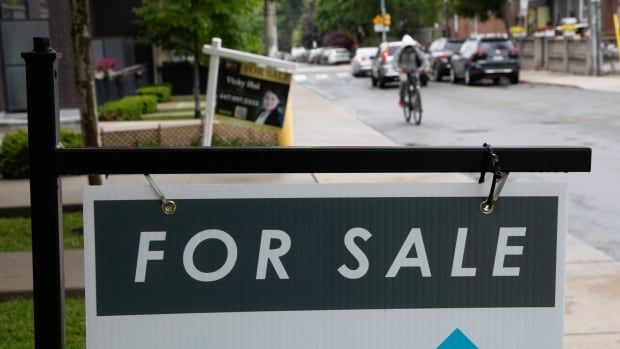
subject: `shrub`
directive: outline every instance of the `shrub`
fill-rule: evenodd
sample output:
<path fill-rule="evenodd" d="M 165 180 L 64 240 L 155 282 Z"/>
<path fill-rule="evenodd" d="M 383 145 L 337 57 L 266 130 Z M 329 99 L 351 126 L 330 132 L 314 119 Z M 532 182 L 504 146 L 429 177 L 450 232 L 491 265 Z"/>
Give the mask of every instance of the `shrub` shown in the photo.
<path fill-rule="evenodd" d="M 123 121 L 140 120 L 144 108 L 144 104 L 141 100 L 125 97 L 123 99 L 106 103 L 99 108 L 99 119 L 105 121 Z"/>
<path fill-rule="evenodd" d="M 6 134 L 0 147 L 0 168 L 3 178 L 11 179 L 16 178 L 25 178 L 29 176 L 28 165 L 28 137 L 26 132 L 22 130 L 17 131 L 17 132 Z"/>
<path fill-rule="evenodd" d="M 28 150 L 28 137 L 27 132 L 21 130 L 5 135 L 0 148 L 0 172 L 3 178 L 9 179 L 22 178 L 27 178 L 29 175 L 28 161 L 29 157 Z M 65 147 L 83 147 L 83 142 L 81 135 L 68 131 L 62 130 L 60 136 L 61 141 Z"/>
<path fill-rule="evenodd" d="M 123 99 L 128 99 L 130 100 L 139 102 L 142 106 L 142 113 L 153 113 L 157 111 L 157 97 L 153 95 L 139 95 L 135 96 L 126 97 Z"/>
<path fill-rule="evenodd" d="M 158 102 L 166 102 L 170 100 L 171 92 L 171 84 L 160 84 L 158 85 L 151 85 L 142 87 L 135 91 L 135 95 L 155 95 Z"/>

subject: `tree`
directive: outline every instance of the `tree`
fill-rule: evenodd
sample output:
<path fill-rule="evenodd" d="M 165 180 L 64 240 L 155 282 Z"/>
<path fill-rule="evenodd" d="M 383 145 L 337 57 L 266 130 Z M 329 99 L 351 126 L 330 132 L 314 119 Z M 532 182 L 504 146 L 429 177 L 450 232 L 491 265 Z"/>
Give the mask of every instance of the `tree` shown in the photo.
<path fill-rule="evenodd" d="M 315 21 L 316 20 L 315 7 L 312 2 L 308 7 L 300 22 L 300 30 L 301 42 L 304 47 L 308 49 L 313 48 L 313 43 L 319 41 L 319 31 Z"/>
<path fill-rule="evenodd" d="M 327 33 L 341 26 L 351 33 L 356 33 L 358 42 L 362 42 L 368 34 L 374 32 L 372 20 L 376 15 L 380 14 L 380 1 L 333 0 L 317 0 L 316 11 L 317 25 L 321 34 Z M 391 32 L 399 36 L 405 33 L 410 33 L 413 29 L 432 26 L 438 20 L 444 0 L 391 0 L 386 2 L 387 12 L 391 14 L 392 19 Z"/>
<path fill-rule="evenodd" d="M 262 40 L 260 34 L 260 27 L 259 14 L 262 8 L 262 0 L 229 0 L 225 1 L 213 0 L 144 0 L 142 5 L 134 10 L 137 17 L 143 28 L 141 38 L 143 42 L 153 44 L 181 55 L 193 58 L 193 89 L 195 117 L 200 118 L 199 89 L 199 68 L 202 57 L 201 50 L 202 45 L 210 42 L 212 37 L 221 37 L 224 47 L 257 53 L 262 50 Z"/>
<path fill-rule="evenodd" d="M 265 26 L 265 55 L 271 57 L 275 57 L 278 51 L 277 12 L 277 5 L 275 0 L 264 0 Z"/>
<path fill-rule="evenodd" d="M 478 17 L 481 21 L 485 21 L 489 19 L 491 14 L 497 18 L 503 20 L 506 27 L 506 32 L 510 33 L 509 29 L 513 22 L 512 0 L 450 0 L 450 7 L 454 13 L 470 18 Z"/>
<path fill-rule="evenodd" d="M 84 143 L 88 147 L 99 147 L 97 116 L 97 111 L 94 82 L 94 76 L 91 59 L 91 41 L 89 19 L 87 4 L 87 0 L 71 0 L 70 3 L 71 8 L 73 47 L 75 62 L 75 76 L 78 95 L 78 102 L 80 111 L 81 127 Z M 100 175 L 89 175 L 88 180 L 90 185 L 101 185 L 102 181 Z"/>
<path fill-rule="evenodd" d="M 289 0 L 285 1 L 278 1 L 278 31 L 279 45 L 280 49 L 288 51 L 292 48 L 294 39 L 293 36 L 299 24 L 307 4 L 307 0 Z"/>
<path fill-rule="evenodd" d="M 326 34 L 323 40 L 324 44 L 328 46 L 345 48 L 352 52 L 355 49 L 357 44 L 356 39 L 347 32 L 342 28 L 340 27 Z"/>

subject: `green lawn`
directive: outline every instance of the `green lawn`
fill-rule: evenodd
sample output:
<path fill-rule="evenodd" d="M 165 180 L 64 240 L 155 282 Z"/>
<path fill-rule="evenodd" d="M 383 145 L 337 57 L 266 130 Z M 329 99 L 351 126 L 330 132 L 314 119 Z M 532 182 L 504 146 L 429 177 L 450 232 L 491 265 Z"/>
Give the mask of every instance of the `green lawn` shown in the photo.
<path fill-rule="evenodd" d="M 4 302 L 0 302 L 0 349 L 25 349 L 34 347 L 33 303 L 31 299 L 19 299 Z M 81 349 L 85 347 L 85 322 L 84 299 L 67 299 L 65 308 L 66 324 L 66 349 Z"/>
<path fill-rule="evenodd" d="M 0 252 L 31 251 L 31 229 L 30 218 L 0 218 Z M 67 249 L 83 249 L 82 216 L 81 212 L 65 213 L 63 221 L 64 225 L 64 247 Z"/>

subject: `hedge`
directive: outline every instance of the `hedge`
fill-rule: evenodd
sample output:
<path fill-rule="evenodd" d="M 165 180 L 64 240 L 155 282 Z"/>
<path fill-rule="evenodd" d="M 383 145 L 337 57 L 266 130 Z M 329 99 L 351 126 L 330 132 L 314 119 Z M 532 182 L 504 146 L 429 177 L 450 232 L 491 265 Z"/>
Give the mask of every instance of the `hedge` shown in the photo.
<path fill-rule="evenodd" d="M 0 173 L 4 179 L 27 178 L 29 177 L 28 161 L 29 157 L 28 152 L 28 133 L 22 130 L 5 135 L 0 148 Z M 83 147 L 83 140 L 81 135 L 68 131 L 61 130 L 60 136 L 62 144 L 66 147 Z"/>
<path fill-rule="evenodd" d="M 157 102 L 166 102 L 170 100 L 171 92 L 171 84 L 161 84 L 157 85 L 152 85 L 144 86 L 135 91 L 135 95 L 153 95 L 157 97 Z"/>
<path fill-rule="evenodd" d="M 148 113 L 155 112 L 157 108 L 157 97 L 153 96 L 144 95 L 142 96 L 133 96 L 125 97 L 119 100 L 106 103 L 99 108 L 99 119 L 105 121 L 125 121 L 140 120 L 143 113 Z"/>

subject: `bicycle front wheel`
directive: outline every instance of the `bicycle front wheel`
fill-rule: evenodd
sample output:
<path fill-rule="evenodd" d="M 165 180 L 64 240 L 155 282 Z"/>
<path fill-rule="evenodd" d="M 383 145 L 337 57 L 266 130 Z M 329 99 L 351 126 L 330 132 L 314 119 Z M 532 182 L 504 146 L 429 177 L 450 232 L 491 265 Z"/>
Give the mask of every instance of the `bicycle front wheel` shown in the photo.
<path fill-rule="evenodd" d="M 411 86 L 408 86 L 405 95 L 404 105 L 403 107 L 404 117 L 407 123 L 410 123 L 411 121 L 413 110 L 412 95 Z"/>
<path fill-rule="evenodd" d="M 418 89 L 416 89 L 413 95 L 411 111 L 411 115 L 413 116 L 414 121 L 416 125 L 420 125 L 421 124 L 422 116 L 422 104 L 421 95 Z"/>

